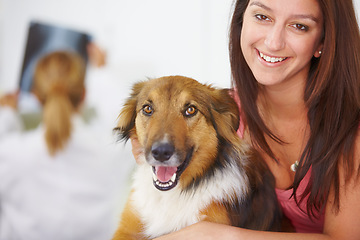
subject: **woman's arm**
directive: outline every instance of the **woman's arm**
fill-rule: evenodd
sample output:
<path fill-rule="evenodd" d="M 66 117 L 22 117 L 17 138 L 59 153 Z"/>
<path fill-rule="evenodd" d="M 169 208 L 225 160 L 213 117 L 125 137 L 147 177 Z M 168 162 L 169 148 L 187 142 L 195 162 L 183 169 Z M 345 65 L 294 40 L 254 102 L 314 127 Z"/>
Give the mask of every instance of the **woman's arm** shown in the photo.
<path fill-rule="evenodd" d="M 251 240 L 286 240 L 291 239 L 298 240 L 330 240 L 335 239 L 323 234 L 310 234 L 290 233 L 286 233 L 257 231 L 238 228 L 230 226 L 207 222 L 200 222 L 185 228 L 180 230 L 180 231 L 164 236 L 154 239 L 157 240 L 180 240 L 187 239 L 210 240 L 216 240 L 220 239 L 233 240 L 238 240 L 242 239 Z M 341 239 L 347 239 L 346 237 Z"/>
<path fill-rule="evenodd" d="M 332 207 L 332 201 L 334 194 L 333 192 L 330 192 L 329 200 L 327 205 L 325 222 L 324 231 L 336 239 L 345 239 L 349 240 L 356 239 L 360 239 L 360 203 L 359 205 L 360 197 L 360 150 L 360 130 L 358 130 L 357 136 L 355 142 L 355 148 L 354 159 L 355 163 L 354 168 L 354 173 L 351 178 L 346 181 L 347 176 L 345 170 L 344 172 L 345 167 L 340 166 L 339 170 L 340 176 L 340 195 L 339 193 L 340 201 L 340 206 L 338 214 L 335 211 Z"/>

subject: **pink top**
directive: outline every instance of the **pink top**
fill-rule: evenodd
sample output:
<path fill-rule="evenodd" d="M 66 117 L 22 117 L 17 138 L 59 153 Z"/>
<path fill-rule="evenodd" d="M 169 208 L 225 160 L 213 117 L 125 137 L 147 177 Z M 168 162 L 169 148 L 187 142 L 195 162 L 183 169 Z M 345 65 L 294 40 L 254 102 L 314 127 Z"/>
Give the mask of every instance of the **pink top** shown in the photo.
<path fill-rule="evenodd" d="M 300 204 L 300 209 L 297 205 L 294 199 L 291 195 L 294 189 L 285 190 L 275 189 L 276 191 L 277 197 L 282 209 L 283 213 L 291 222 L 297 232 L 306 233 L 322 233 L 324 224 L 324 212 L 321 213 L 318 218 L 314 217 L 310 218 L 307 213 L 307 202 L 308 196 L 304 198 L 304 199 Z M 298 199 L 304 191 L 309 181 L 311 174 L 310 170 L 308 172 L 300 183 L 297 193 Z"/>
<path fill-rule="evenodd" d="M 307 213 L 307 203 L 308 195 L 300 204 L 300 209 L 295 201 L 294 197 L 291 197 L 293 189 L 283 190 L 279 189 L 275 189 L 276 191 L 277 197 L 282 209 L 283 213 L 291 222 L 294 227 L 296 232 L 307 233 L 322 233 L 324 224 L 324 212 L 321 213 L 318 218 L 310 218 Z M 304 191 L 306 187 L 309 182 L 311 174 L 311 169 L 309 171 L 300 183 L 297 192 L 298 199 Z M 240 118 L 240 123 L 239 128 L 237 132 L 241 139 L 243 138 L 244 132 L 244 123 Z M 238 98 L 237 94 L 233 97 L 238 104 L 240 110 L 240 102 Z"/>

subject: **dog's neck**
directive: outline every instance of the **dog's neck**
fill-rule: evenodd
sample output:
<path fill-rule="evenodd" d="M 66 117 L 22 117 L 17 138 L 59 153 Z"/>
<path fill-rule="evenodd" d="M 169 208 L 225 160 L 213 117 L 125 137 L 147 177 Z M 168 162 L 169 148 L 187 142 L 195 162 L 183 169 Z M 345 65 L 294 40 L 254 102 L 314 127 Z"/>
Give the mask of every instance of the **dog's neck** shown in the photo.
<path fill-rule="evenodd" d="M 137 169 L 134 176 L 132 200 L 139 213 L 140 218 L 145 224 L 145 234 L 151 238 L 175 231 L 200 221 L 203 217 L 199 212 L 214 201 L 223 201 L 226 196 L 228 200 L 234 193 L 238 196 L 245 196 L 247 191 L 246 187 L 248 180 L 245 175 L 241 173 L 237 166 L 230 165 L 220 171 L 216 169 L 211 179 L 199 183 L 196 187 L 190 190 L 184 191 L 180 184 L 173 189 L 168 191 L 159 191 L 153 186 L 152 179 L 152 170 L 150 166 L 146 164 L 141 164 Z"/>

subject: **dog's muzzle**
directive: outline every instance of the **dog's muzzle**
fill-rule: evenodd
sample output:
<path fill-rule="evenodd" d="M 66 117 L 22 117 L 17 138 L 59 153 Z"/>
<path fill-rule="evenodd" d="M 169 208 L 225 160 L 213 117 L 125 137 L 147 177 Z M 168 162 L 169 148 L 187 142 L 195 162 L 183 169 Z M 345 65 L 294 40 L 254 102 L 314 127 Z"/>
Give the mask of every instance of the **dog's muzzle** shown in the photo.
<path fill-rule="evenodd" d="M 173 188 L 177 185 L 179 178 L 181 174 L 185 169 L 188 164 L 192 154 L 192 149 L 183 160 L 179 159 L 179 156 L 175 152 L 175 148 L 172 144 L 168 143 L 163 143 L 159 144 L 154 144 L 151 149 L 151 155 L 153 159 L 150 164 L 153 170 L 153 181 L 154 185 L 158 190 L 165 191 L 169 190 Z"/>

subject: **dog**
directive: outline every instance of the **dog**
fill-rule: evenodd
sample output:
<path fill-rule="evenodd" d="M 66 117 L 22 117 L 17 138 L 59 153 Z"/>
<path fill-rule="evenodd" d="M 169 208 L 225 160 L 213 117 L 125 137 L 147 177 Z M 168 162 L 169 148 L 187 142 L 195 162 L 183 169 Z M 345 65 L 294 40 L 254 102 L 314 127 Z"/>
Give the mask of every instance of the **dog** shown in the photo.
<path fill-rule="evenodd" d="M 117 127 L 113 130 L 119 133 L 119 139 L 125 141 L 133 137 L 138 139 L 143 154 L 134 174 L 132 189 L 122 214 L 119 226 L 112 240 L 133 239 L 151 239 L 180 229 L 202 220 L 257 230 L 278 230 L 281 216 L 275 192 L 275 180 L 269 169 L 258 153 L 236 134 L 239 124 L 239 110 L 228 89 L 218 89 L 183 76 L 167 76 L 146 81 L 135 84 L 131 95 L 125 103 L 120 113 Z"/>

